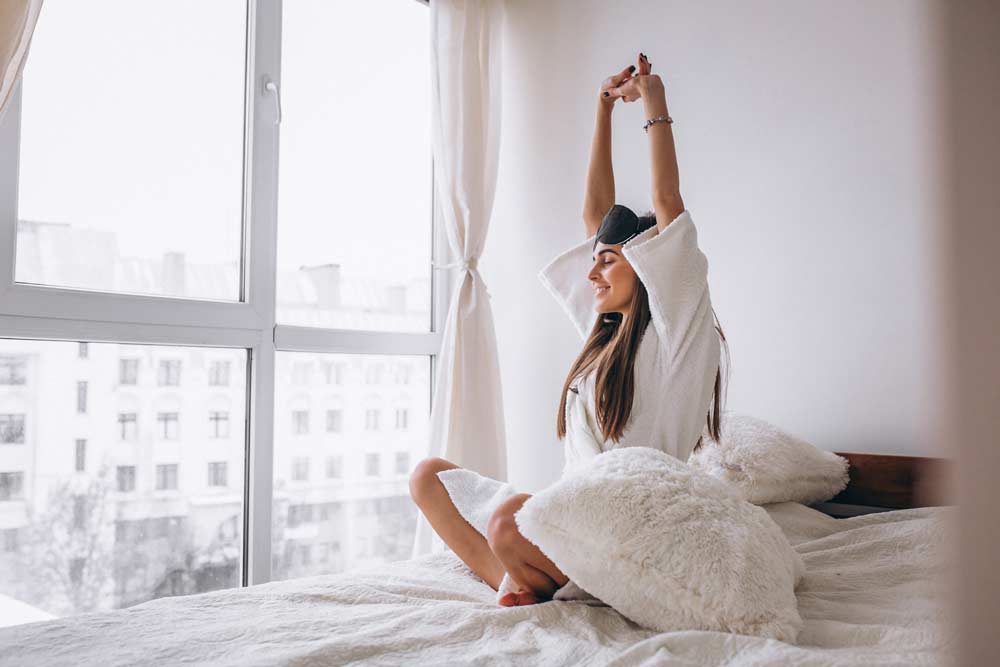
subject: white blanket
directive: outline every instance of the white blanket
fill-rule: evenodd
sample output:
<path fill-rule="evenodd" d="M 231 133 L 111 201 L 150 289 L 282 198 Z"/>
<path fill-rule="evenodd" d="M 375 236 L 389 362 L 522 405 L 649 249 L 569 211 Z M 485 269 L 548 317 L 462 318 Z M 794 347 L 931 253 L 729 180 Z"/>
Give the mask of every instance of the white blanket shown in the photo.
<path fill-rule="evenodd" d="M 804 625 L 795 645 L 750 636 L 701 631 L 659 633 L 638 627 L 609 607 L 575 601 L 552 601 L 524 607 L 499 607 L 494 590 L 472 573 L 451 551 L 367 569 L 177 598 L 163 598 L 127 609 L 16 626 L 0 630 L 0 666 L 229 665 L 376 665 L 686 665 L 939 665 L 951 631 L 942 623 L 944 544 L 950 544 L 951 507 L 903 510 L 836 520 L 796 502 L 764 506 L 803 558 L 807 573 L 796 594 Z"/>

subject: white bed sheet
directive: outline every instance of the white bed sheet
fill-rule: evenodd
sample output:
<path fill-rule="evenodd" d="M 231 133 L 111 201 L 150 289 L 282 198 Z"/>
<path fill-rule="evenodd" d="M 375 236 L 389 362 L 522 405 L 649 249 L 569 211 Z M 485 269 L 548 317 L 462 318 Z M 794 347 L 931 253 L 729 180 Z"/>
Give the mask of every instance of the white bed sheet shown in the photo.
<path fill-rule="evenodd" d="M 611 608 L 594 603 L 553 601 L 531 606 L 506 608 L 496 605 L 495 593 L 450 551 L 355 571 L 184 597 L 159 599 L 124 610 L 96 613 L 0 629 L 1 666 L 226 665 L 286 665 L 302 667 L 325 665 L 666 665 L 938 665 L 953 655 L 952 631 L 944 622 L 943 570 L 948 560 L 942 546 L 950 541 L 952 507 L 901 510 L 837 520 L 796 502 L 764 506 L 803 557 L 807 575 L 796 592 L 804 627 L 795 645 L 750 636 L 704 631 L 655 632 L 636 626 Z"/>

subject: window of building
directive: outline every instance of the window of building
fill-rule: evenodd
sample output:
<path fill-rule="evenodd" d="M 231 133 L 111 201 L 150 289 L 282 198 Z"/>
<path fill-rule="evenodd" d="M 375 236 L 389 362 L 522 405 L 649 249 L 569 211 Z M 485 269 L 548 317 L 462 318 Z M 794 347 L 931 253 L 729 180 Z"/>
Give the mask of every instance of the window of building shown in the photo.
<path fill-rule="evenodd" d="M 379 429 L 379 410 L 376 408 L 366 408 L 365 413 L 365 430 L 369 430 L 373 431 Z"/>
<path fill-rule="evenodd" d="M 295 457 L 292 462 L 292 479 L 295 481 L 307 481 L 309 478 L 309 457 Z"/>
<path fill-rule="evenodd" d="M 119 413 L 118 418 L 119 428 L 119 432 L 121 440 L 126 441 L 133 442 L 137 440 L 138 433 L 137 424 L 137 413 Z"/>
<path fill-rule="evenodd" d="M 76 404 L 78 414 L 79 413 L 87 413 L 87 395 L 88 383 L 85 381 L 77 381 Z"/>
<path fill-rule="evenodd" d="M 328 409 L 326 413 L 326 431 L 332 433 L 340 433 L 343 429 L 343 411 L 340 409 Z"/>
<path fill-rule="evenodd" d="M 306 410 L 292 410 L 293 432 L 295 435 L 307 434 L 309 430 L 309 412 Z"/>
<path fill-rule="evenodd" d="M 396 474 L 408 474 L 410 465 L 410 453 L 405 451 L 400 451 L 395 453 L 395 470 Z"/>
<path fill-rule="evenodd" d="M 371 385 L 376 385 L 381 383 L 382 374 L 383 368 L 382 364 L 376 363 L 368 365 L 365 370 L 365 383 Z"/>
<path fill-rule="evenodd" d="M 379 475 L 380 469 L 380 455 L 377 453 L 367 453 L 365 456 L 365 474 L 369 476 L 375 476 Z"/>
<path fill-rule="evenodd" d="M 0 443 L 5 444 L 23 444 L 25 441 L 25 415 L 16 413 L 8 413 L 4 414 L 0 414 Z"/>
<path fill-rule="evenodd" d="M 26 384 L 27 365 L 27 360 L 23 357 L 11 355 L 0 356 L 0 385 L 22 385 Z"/>
<path fill-rule="evenodd" d="M 87 342 L 78 342 L 78 358 L 83 359 L 87 359 L 89 355 L 89 346 Z"/>
<path fill-rule="evenodd" d="M 163 386 L 180 386 L 181 360 L 177 359 L 161 359 L 158 368 L 158 385 Z"/>
<path fill-rule="evenodd" d="M 229 413 L 226 411 L 209 411 L 209 417 L 210 427 L 209 432 L 211 438 L 227 438 L 230 436 Z"/>
<path fill-rule="evenodd" d="M 4 553 L 16 553 L 19 549 L 19 541 L 18 528 L 8 528 L 0 530 L 0 537 L 2 537 L 2 548 Z"/>
<path fill-rule="evenodd" d="M 124 358 L 119 360 L 119 385 L 136 385 L 138 380 L 139 359 Z"/>
<path fill-rule="evenodd" d="M 23 486 L 24 474 L 21 470 L 14 472 L 0 472 L 0 501 L 18 500 L 23 498 Z"/>
<path fill-rule="evenodd" d="M 74 529 L 79 531 L 85 529 L 87 514 L 87 501 L 86 496 L 80 494 L 73 496 L 73 525 Z"/>
<path fill-rule="evenodd" d="M 292 364 L 292 384 L 298 386 L 308 385 L 311 380 L 312 369 L 313 365 L 312 362 L 304 361 L 299 361 Z"/>
<path fill-rule="evenodd" d="M 398 430 L 403 430 L 408 428 L 408 410 L 405 408 L 396 408 L 395 413 L 395 428 Z"/>
<path fill-rule="evenodd" d="M 156 490 L 177 490 L 178 486 L 178 464 L 158 464 L 156 467 Z"/>
<path fill-rule="evenodd" d="M 214 386 L 228 386 L 230 379 L 230 361 L 226 360 L 213 360 L 210 365 L 209 374 L 209 385 Z"/>
<path fill-rule="evenodd" d="M 76 472 L 84 472 L 86 465 L 86 447 L 87 443 L 86 439 L 75 439 L 75 466 L 74 468 Z"/>
<path fill-rule="evenodd" d="M 175 440 L 179 439 L 179 413 L 175 412 L 159 412 L 157 415 L 157 427 L 159 437 L 164 440 Z"/>
<path fill-rule="evenodd" d="M 228 486 L 227 479 L 227 462 L 208 462 L 208 486 L 213 487 L 223 487 Z"/>
<path fill-rule="evenodd" d="M 341 461 L 341 457 L 338 455 L 328 456 L 326 460 L 326 477 L 329 479 L 337 479 L 342 476 Z"/>
<path fill-rule="evenodd" d="M 117 466 L 117 491 L 125 493 L 135 491 L 136 477 L 136 466 Z"/>

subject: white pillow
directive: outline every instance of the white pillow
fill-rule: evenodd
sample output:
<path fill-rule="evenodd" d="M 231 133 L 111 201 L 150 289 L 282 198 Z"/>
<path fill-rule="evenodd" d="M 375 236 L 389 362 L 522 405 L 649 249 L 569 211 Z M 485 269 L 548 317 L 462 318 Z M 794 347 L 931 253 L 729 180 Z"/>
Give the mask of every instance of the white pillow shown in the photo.
<path fill-rule="evenodd" d="M 727 411 L 721 415 L 720 426 L 722 443 L 718 443 L 705 432 L 703 446 L 689 456 L 688 464 L 733 485 L 745 500 L 758 505 L 762 504 L 791 501 L 807 505 L 828 500 L 844 489 L 848 482 L 849 460 L 830 452 L 823 450 L 760 419 Z"/>
<path fill-rule="evenodd" d="M 794 642 L 802 624 L 793 589 L 804 573 L 804 563 L 766 511 L 741 499 L 732 488 L 661 451 L 643 446 L 609 450 L 591 458 L 554 484 L 529 498 L 514 516 L 521 533 L 540 548 L 570 580 L 638 624 L 660 631 L 699 629 L 747 634 Z"/>

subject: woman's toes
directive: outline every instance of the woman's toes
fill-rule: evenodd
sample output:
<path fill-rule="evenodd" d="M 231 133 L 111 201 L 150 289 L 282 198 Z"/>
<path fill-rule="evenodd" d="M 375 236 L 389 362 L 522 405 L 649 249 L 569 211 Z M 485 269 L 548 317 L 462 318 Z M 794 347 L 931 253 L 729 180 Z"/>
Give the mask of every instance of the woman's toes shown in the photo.
<path fill-rule="evenodd" d="M 501 596 L 498 601 L 501 606 L 514 606 L 518 604 L 518 593 L 514 592 L 508 592 Z"/>
<path fill-rule="evenodd" d="M 517 597 L 517 601 L 516 603 L 518 606 L 535 604 L 539 603 L 539 599 L 536 596 L 529 592 L 520 592 L 515 594 Z"/>

